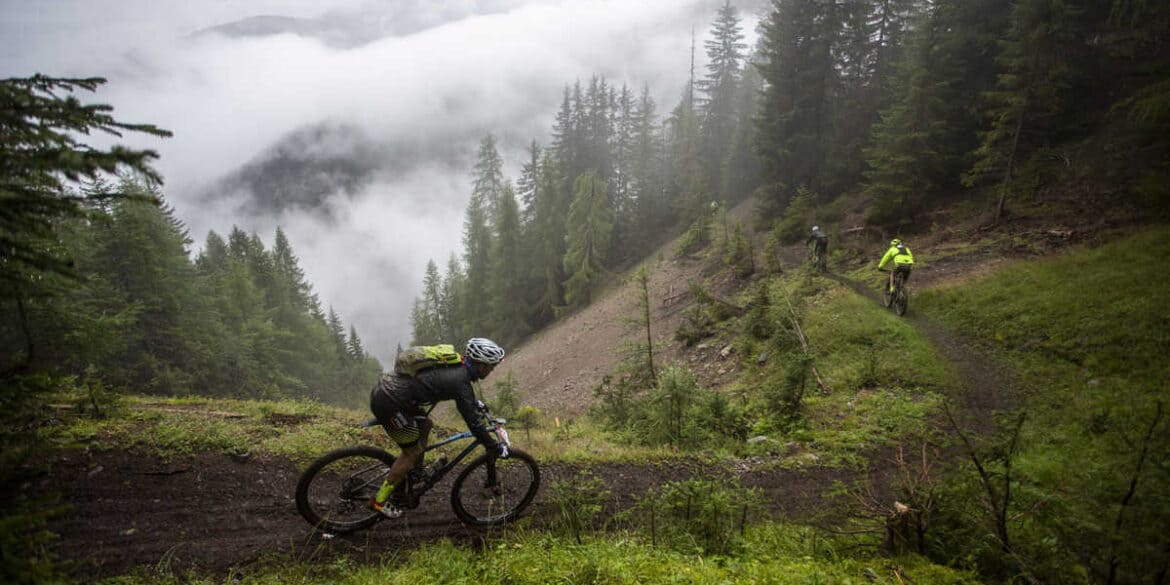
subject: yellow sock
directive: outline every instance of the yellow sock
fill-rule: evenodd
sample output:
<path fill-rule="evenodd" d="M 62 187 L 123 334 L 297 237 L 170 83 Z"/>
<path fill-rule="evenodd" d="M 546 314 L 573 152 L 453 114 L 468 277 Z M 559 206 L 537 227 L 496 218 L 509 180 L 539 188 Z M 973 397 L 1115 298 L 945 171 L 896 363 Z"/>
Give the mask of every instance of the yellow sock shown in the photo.
<path fill-rule="evenodd" d="M 375 499 L 376 503 L 382 504 L 388 499 L 394 488 L 394 485 L 385 480 L 384 480 L 377 493 Z"/>

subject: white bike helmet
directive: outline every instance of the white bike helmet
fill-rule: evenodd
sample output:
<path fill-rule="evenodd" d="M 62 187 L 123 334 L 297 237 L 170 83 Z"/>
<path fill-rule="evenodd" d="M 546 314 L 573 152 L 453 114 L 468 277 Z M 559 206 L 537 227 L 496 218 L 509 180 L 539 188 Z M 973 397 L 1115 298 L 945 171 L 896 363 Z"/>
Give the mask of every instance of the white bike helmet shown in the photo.
<path fill-rule="evenodd" d="M 467 343 L 465 354 L 471 360 L 481 363 L 494 365 L 499 363 L 505 357 L 505 350 L 489 339 L 483 338 L 472 338 Z"/>

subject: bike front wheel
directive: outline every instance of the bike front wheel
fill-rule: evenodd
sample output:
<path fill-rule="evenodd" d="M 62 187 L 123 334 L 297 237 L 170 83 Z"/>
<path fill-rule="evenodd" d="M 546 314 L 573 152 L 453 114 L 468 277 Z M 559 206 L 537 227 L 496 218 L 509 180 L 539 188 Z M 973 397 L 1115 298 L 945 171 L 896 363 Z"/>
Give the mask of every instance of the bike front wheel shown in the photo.
<path fill-rule="evenodd" d="M 526 453 L 513 449 L 506 460 L 483 455 L 473 461 L 458 475 L 452 488 L 451 501 L 454 512 L 465 523 L 480 526 L 498 525 L 515 519 L 525 510 L 535 497 L 540 483 L 540 472 L 536 461 Z"/>
<path fill-rule="evenodd" d="M 346 533 L 367 528 L 379 520 L 382 516 L 370 506 L 370 500 L 376 494 L 390 467 L 396 461 L 394 456 L 378 448 L 367 446 L 355 446 L 340 449 L 330 452 L 313 462 L 301 476 L 296 489 L 296 502 L 299 513 L 318 530 L 329 533 Z"/>

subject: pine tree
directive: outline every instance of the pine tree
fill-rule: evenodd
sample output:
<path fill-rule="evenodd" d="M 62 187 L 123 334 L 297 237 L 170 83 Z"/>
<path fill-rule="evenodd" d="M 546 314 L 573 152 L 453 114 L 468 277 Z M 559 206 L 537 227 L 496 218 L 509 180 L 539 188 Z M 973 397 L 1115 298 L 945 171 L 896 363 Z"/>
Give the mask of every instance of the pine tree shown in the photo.
<path fill-rule="evenodd" d="M 485 207 L 489 224 L 494 224 L 499 201 L 504 185 L 504 179 L 502 169 L 503 163 L 497 149 L 494 137 L 489 132 L 481 141 L 473 174 L 473 182 L 472 197 L 481 199 Z"/>
<path fill-rule="evenodd" d="M 130 377 L 116 379 L 144 390 L 172 393 L 189 389 L 159 386 L 174 384 L 185 385 L 190 379 L 176 379 L 171 376 L 181 370 L 193 370 L 190 360 L 189 334 L 194 327 L 193 318 L 204 311 L 194 268 L 189 259 L 189 240 L 184 229 L 176 225 L 172 208 L 165 204 L 155 205 L 150 200 L 163 201 L 160 194 L 147 192 L 144 186 L 126 180 L 118 189 L 124 193 L 136 193 L 136 197 L 114 203 L 109 221 L 95 238 L 93 260 L 86 270 L 99 274 L 116 284 L 125 303 L 138 306 L 133 333 L 125 355 L 121 356 L 117 367 L 126 371 Z M 166 363 L 179 366 L 168 371 Z"/>
<path fill-rule="evenodd" d="M 719 191 L 731 202 L 741 201 L 751 195 L 760 184 L 760 161 L 753 147 L 753 139 L 755 131 L 754 121 L 758 104 L 758 97 L 762 89 L 762 80 L 755 66 L 751 65 L 744 68 L 738 90 L 735 129 L 726 162 L 722 170 L 722 182 L 719 186 Z"/>
<path fill-rule="evenodd" d="M 331 336 L 338 360 L 344 364 L 349 354 L 348 342 L 345 330 L 340 318 L 331 305 L 328 311 L 327 323 Z"/>
<path fill-rule="evenodd" d="M 457 344 L 469 336 L 463 325 L 462 318 L 463 312 L 461 303 L 464 296 L 463 291 L 466 285 L 465 279 L 462 268 L 456 255 L 452 253 L 449 258 L 442 284 L 440 296 L 440 322 L 442 327 L 440 338 L 449 343 Z"/>
<path fill-rule="evenodd" d="M 355 326 L 351 325 L 349 331 L 346 347 L 349 358 L 354 361 L 359 361 L 364 359 L 366 355 L 364 348 L 356 331 Z"/>
<path fill-rule="evenodd" d="M 101 214 L 103 202 L 135 195 L 108 189 L 101 177 L 124 171 L 137 173 L 145 180 L 158 185 L 162 180 L 150 165 L 158 155 L 152 150 L 137 150 L 119 146 L 98 149 L 84 142 L 86 136 L 99 133 L 121 138 L 123 132 L 137 132 L 166 138 L 171 133 L 146 124 L 127 124 L 113 119 L 111 106 L 82 103 L 71 94 L 81 90 L 94 91 L 106 81 L 100 78 L 62 79 L 38 75 L 28 78 L 11 78 L 0 81 L 0 199 L 0 309 L 17 323 L 15 335 L 25 340 L 17 358 L 0 362 L 0 380 L 29 368 L 37 357 L 28 311 L 30 300 L 59 293 L 57 276 L 74 277 L 74 262 L 56 232 L 67 220 Z M 85 179 L 94 187 L 79 193 L 70 187 Z"/>
<path fill-rule="evenodd" d="M 739 85 L 741 78 L 741 66 L 747 46 L 742 42 L 744 37 L 737 11 L 727 0 L 719 10 L 711 30 L 711 37 L 704 42 L 708 60 L 706 76 L 696 84 L 703 96 L 698 105 L 702 140 L 702 155 L 704 174 L 708 179 L 707 192 L 716 194 L 725 183 L 723 172 L 736 130 Z"/>
<path fill-rule="evenodd" d="M 459 322 L 463 330 L 481 336 L 489 321 L 490 300 L 487 294 L 490 268 L 490 253 L 492 240 L 491 229 L 488 224 L 485 196 L 481 193 L 472 195 L 469 201 L 465 217 L 463 238 L 464 250 L 465 279 L 459 306 Z"/>
<path fill-rule="evenodd" d="M 659 128 L 656 111 L 656 105 L 650 94 L 648 86 L 644 86 L 635 108 L 633 147 L 630 175 L 630 191 L 634 200 L 635 227 L 630 242 L 631 246 L 643 247 L 651 242 L 652 235 L 658 232 L 667 225 L 671 213 L 665 196 L 663 141 Z"/>
<path fill-rule="evenodd" d="M 989 176 L 999 176 L 998 200 L 993 221 L 998 222 L 1005 208 L 1007 198 L 1013 189 L 1012 181 L 1021 160 L 1033 150 L 1046 144 L 1052 137 L 1053 123 L 1066 105 L 1069 76 L 1072 65 L 1070 60 L 1077 52 L 1075 46 L 1081 36 L 1080 10 L 1069 0 L 1019 0 L 1011 10 L 1008 40 L 1004 42 L 1000 62 L 1002 69 L 996 88 L 989 96 L 993 104 L 990 129 L 984 134 L 974 167 L 964 180 L 970 186 Z"/>
<path fill-rule="evenodd" d="M 498 235 L 493 243 L 491 258 L 491 271 L 489 279 L 489 289 L 492 303 L 490 308 L 494 321 L 491 328 L 492 334 L 502 343 L 509 345 L 517 341 L 526 333 L 528 328 L 525 319 L 526 305 L 518 301 L 524 297 L 523 267 L 521 263 L 519 212 L 511 186 L 506 184 L 501 197 L 497 222 Z"/>
<path fill-rule="evenodd" d="M 534 205 L 531 239 L 534 249 L 532 264 L 535 298 L 530 309 L 530 321 L 535 327 L 549 322 L 554 318 L 554 309 L 562 304 L 561 284 L 564 279 L 563 264 L 567 207 L 561 188 L 560 174 L 553 152 L 546 150 L 540 164 L 539 185 Z"/>
<path fill-rule="evenodd" d="M 607 200 L 606 185 L 593 171 L 580 175 L 575 183 L 575 195 L 569 211 L 566 228 L 566 252 L 564 258 L 564 268 L 568 278 L 565 282 L 565 301 L 570 306 L 581 306 L 591 302 L 591 293 L 603 271 L 603 263 L 607 256 L 612 225 Z"/>
<path fill-rule="evenodd" d="M 794 191 L 803 185 L 815 193 L 819 191 L 831 134 L 833 112 L 831 98 L 837 83 L 837 74 L 831 52 L 840 31 L 836 0 L 773 0 L 773 11 L 762 23 L 760 74 L 765 82 L 762 108 L 758 118 L 756 148 L 761 158 L 763 177 L 767 192 L 760 204 L 762 220 L 779 216 Z"/>
<path fill-rule="evenodd" d="M 424 322 L 423 335 L 415 338 L 425 344 L 434 344 L 443 339 L 443 331 L 445 327 L 444 318 L 442 311 L 442 282 L 437 265 L 433 260 L 428 260 L 425 270 L 423 286 L 422 302 L 425 320 Z"/>
<path fill-rule="evenodd" d="M 706 214 L 711 200 L 703 170 L 701 138 L 698 117 L 695 106 L 694 50 L 692 45 L 691 75 L 682 93 L 680 101 L 667 121 L 667 136 L 666 141 L 668 189 L 671 202 L 677 215 L 688 225 Z"/>
<path fill-rule="evenodd" d="M 520 223 L 523 228 L 527 228 L 532 224 L 536 206 L 537 191 L 540 185 L 540 161 L 543 151 L 534 139 L 528 149 L 528 159 L 521 168 L 521 173 L 516 185 L 516 193 L 520 199 Z"/>
<path fill-rule="evenodd" d="M 68 192 L 67 186 L 82 179 L 95 180 L 104 175 L 124 170 L 138 173 L 147 181 L 160 185 L 161 179 L 149 164 L 158 155 L 152 150 L 136 150 L 118 146 L 107 149 L 95 148 L 82 141 L 85 136 L 98 133 L 121 137 L 123 132 L 135 132 L 164 137 L 172 135 L 151 125 L 120 123 L 111 116 L 112 107 L 104 105 L 84 105 L 70 94 L 81 90 L 94 91 L 106 81 L 102 78 L 60 79 L 37 75 L 30 78 L 12 78 L 0 81 L 0 142 L 0 204 L 4 211 L 0 216 L 0 289 L 5 299 L 23 296 L 17 291 L 32 285 L 42 272 L 73 273 L 69 260 L 52 253 L 53 226 L 58 219 L 86 215 L 85 203 L 133 196 L 133 193 L 101 189 L 82 194 Z"/>

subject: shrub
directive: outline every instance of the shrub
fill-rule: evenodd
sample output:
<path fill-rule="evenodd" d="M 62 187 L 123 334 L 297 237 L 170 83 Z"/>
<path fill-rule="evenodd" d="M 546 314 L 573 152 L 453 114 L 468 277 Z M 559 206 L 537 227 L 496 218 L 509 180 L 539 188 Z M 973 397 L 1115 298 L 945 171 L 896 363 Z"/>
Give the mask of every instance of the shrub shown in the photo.
<path fill-rule="evenodd" d="M 637 504 L 633 517 L 635 524 L 656 545 L 663 545 L 687 554 L 731 555 L 740 552 L 743 546 L 746 524 L 756 516 L 762 504 L 759 494 L 752 490 L 743 488 L 733 479 L 693 479 L 668 483 L 648 494 Z"/>
<path fill-rule="evenodd" d="M 593 476 L 587 471 L 579 471 L 571 480 L 554 482 L 549 487 L 548 501 L 558 513 L 552 524 L 555 530 L 574 537 L 579 545 L 582 541 L 582 534 L 587 530 L 592 530 L 609 497 L 610 493 L 602 480 Z"/>

